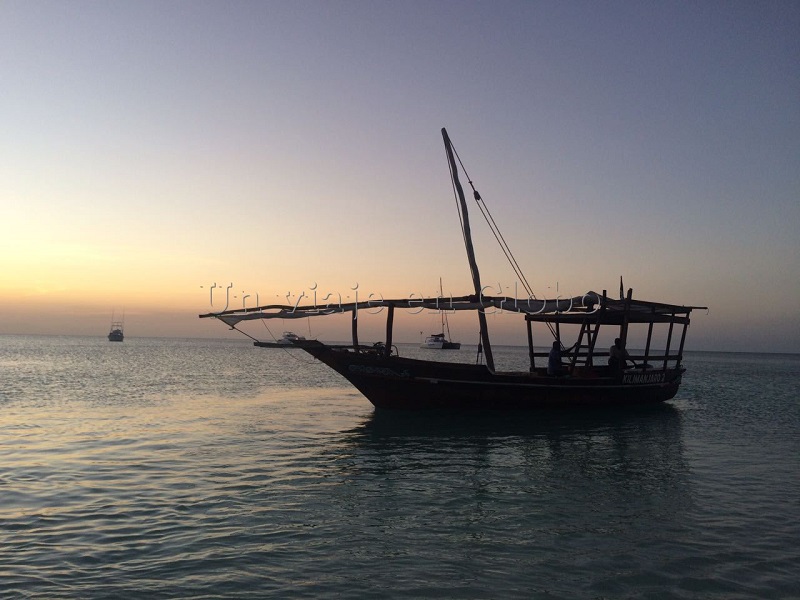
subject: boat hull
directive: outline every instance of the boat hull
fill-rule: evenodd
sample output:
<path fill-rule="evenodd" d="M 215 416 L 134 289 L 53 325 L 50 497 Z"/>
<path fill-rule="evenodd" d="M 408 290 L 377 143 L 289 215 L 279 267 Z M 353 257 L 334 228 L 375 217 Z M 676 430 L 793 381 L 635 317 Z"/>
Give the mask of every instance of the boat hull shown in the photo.
<path fill-rule="evenodd" d="M 306 351 L 342 375 L 378 408 L 415 410 L 430 409 L 487 409 L 508 410 L 653 404 L 671 399 L 677 392 L 681 378 L 682 368 L 643 374 L 631 373 L 615 376 L 585 377 L 550 377 L 527 373 L 492 373 L 485 366 L 417 360 L 366 352 L 354 352 L 319 344 L 303 347 Z"/>
<path fill-rule="evenodd" d="M 442 336 L 431 336 L 425 340 L 425 341 L 420 347 L 423 349 L 438 349 L 436 350 L 448 349 L 457 350 L 461 348 L 461 343 L 448 341 Z"/>
<path fill-rule="evenodd" d="M 421 347 L 423 349 L 446 350 L 459 350 L 462 345 L 458 342 L 449 342 L 439 341 L 437 342 L 424 343 Z"/>
<path fill-rule="evenodd" d="M 444 341 L 440 340 L 434 341 L 427 341 L 420 346 L 423 349 L 444 349 Z"/>

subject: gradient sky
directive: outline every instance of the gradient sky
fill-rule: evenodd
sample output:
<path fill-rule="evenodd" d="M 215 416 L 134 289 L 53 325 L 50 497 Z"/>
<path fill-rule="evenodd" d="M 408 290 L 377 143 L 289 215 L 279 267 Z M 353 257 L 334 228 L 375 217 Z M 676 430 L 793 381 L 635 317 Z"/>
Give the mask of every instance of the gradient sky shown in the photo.
<path fill-rule="evenodd" d="M 0 333 L 106 334 L 112 311 L 124 311 L 128 336 L 225 336 L 224 326 L 195 316 L 213 309 L 208 287 L 234 285 L 233 294 L 272 303 L 315 287 L 321 293 L 400 295 L 435 294 L 442 276 L 446 293 L 469 293 L 471 286 L 440 134 L 444 125 L 538 296 L 618 289 L 620 274 L 638 298 L 711 307 L 695 313 L 686 348 L 710 350 L 798 351 L 800 336 L 800 5 L 796 2 L 146 2 L 0 1 Z M 473 215 L 474 244 L 484 281 L 513 289 L 515 279 L 485 226 Z M 399 341 L 416 341 L 435 314 L 402 319 Z M 491 320 L 501 342 L 524 342 L 523 322 Z M 450 322 L 461 342 L 475 343 L 475 324 L 459 317 Z M 316 321 L 312 333 L 326 339 L 346 339 L 346 323 L 338 337 Z M 271 330 L 307 327 L 278 323 Z"/>

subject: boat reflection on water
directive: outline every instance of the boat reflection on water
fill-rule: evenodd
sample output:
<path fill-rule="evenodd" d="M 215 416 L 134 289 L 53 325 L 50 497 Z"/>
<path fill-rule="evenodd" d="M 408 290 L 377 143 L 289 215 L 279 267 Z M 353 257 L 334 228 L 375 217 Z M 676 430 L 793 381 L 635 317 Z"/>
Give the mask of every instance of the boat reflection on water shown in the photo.
<path fill-rule="evenodd" d="M 696 496 L 683 446 L 682 412 L 667 403 L 637 409 L 560 412 L 405 413 L 377 411 L 358 426 L 338 436 L 336 448 L 330 448 L 330 464 L 336 468 L 327 478 L 345 485 L 329 485 L 327 498 L 356 532 L 356 546 L 367 549 L 369 561 L 418 555 L 452 570 L 454 581 L 482 582 L 479 597 L 496 597 L 489 588 L 511 578 L 528 592 L 519 597 L 628 597 L 633 590 L 646 590 L 645 596 L 652 597 L 664 589 L 666 565 L 677 574 L 669 583 L 679 586 L 686 572 L 703 560 L 703 549 L 686 544 L 697 537 L 704 524 L 696 522 Z M 416 579 L 426 576 L 418 570 L 410 575 Z"/>
<path fill-rule="evenodd" d="M 680 437 L 680 412 L 670 404 L 663 403 L 636 407 L 616 407 L 593 410 L 587 409 L 576 411 L 557 410 L 532 412 L 524 410 L 516 411 L 487 411 L 481 410 L 458 412 L 444 410 L 423 412 L 375 410 L 361 425 L 349 432 L 355 436 L 374 441 L 399 441 L 403 439 L 446 438 L 470 438 L 475 436 L 502 437 L 516 436 L 533 439 L 554 435 L 575 436 L 585 435 L 596 436 L 631 434 L 650 435 L 660 438 L 672 431 L 676 439 Z"/>
<path fill-rule="evenodd" d="M 536 495 L 553 493 L 553 502 L 563 503 L 592 501 L 593 495 L 605 502 L 638 505 L 644 502 L 661 516 L 675 515 L 690 503 L 688 479 L 689 467 L 684 456 L 681 412 L 668 403 L 630 409 L 564 412 L 560 411 L 479 412 L 454 414 L 450 412 L 402 413 L 395 411 L 377 411 L 357 427 L 347 432 L 338 449 L 350 455 L 342 464 L 349 464 L 361 475 L 394 473 L 392 477 L 434 481 L 440 477 L 444 480 L 460 473 L 449 485 L 458 487 L 466 478 Z"/>

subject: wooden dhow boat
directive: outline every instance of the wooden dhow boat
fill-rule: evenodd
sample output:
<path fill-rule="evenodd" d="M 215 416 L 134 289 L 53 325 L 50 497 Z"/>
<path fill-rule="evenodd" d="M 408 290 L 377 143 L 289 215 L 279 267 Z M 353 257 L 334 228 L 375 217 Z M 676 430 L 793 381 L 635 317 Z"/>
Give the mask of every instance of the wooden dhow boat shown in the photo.
<path fill-rule="evenodd" d="M 524 298 L 484 295 L 473 247 L 467 205 L 460 180 L 457 156 L 445 128 L 442 132 L 459 212 L 475 293 L 453 298 L 380 299 L 326 306 L 271 305 L 202 314 L 200 318 L 215 318 L 235 329 L 242 322 L 258 319 L 297 319 L 341 313 L 351 313 L 352 344 L 334 345 L 313 340 L 303 341 L 299 347 L 343 376 L 379 409 L 493 409 L 504 410 L 652 404 L 669 400 L 677 393 L 684 370 L 682 359 L 691 310 L 705 307 L 675 305 L 634 299 L 630 289 L 618 299 L 609 297 L 606 291 L 563 299 L 536 299 L 506 245 L 504 250 L 529 294 Z M 395 309 L 421 309 L 476 312 L 480 329 L 479 364 L 466 364 L 401 357 L 392 341 Z M 527 326 L 529 368 L 524 371 L 496 371 L 486 318 L 487 310 L 521 314 Z M 386 308 L 385 341 L 363 346 L 358 339 L 358 312 Z M 559 368 L 555 371 L 547 365 L 550 353 L 535 350 L 533 324 L 544 323 L 552 335 L 550 341 L 558 352 Z M 643 350 L 633 355 L 624 350 L 633 327 L 643 328 L 640 338 L 645 340 Z M 598 343 L 600 331 L 610 330 L 618 340 L 616 357 L 614 349 L 606 350 Z M 473 185 L 473 194 L 485 216 L 488 210 Z M 571 330 L 576 339 L 568 348 L 564 342 Z M 275 344 L 254 340 L 254 346 L 270 347 Z M 486 222 L 495 227 L 490 214 Z M 656 350 L 655 339 L 662 341 Z M 504 245 L 502 236 L 494 235 Z"/>

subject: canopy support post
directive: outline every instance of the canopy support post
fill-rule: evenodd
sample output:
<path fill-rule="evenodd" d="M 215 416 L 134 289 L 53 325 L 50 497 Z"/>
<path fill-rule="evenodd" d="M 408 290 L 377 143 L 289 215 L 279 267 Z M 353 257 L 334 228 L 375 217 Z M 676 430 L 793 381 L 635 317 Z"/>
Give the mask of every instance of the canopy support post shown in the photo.
<path fill-rule="evenodd" d="M 675 320 L 675 312 L 673 311 L 670 319 L 667 339 L 663 366 L 663 370 L 667 370 L 668 366 L 669 356 Z"/>
<path fill-rule="evenodd" d="M 627 339 L 629 315 L 632 298 L 632 288 L 629 288 L 624 302 L 624 309 L 622 325 L 620 327 L 620 339 L 622 343 L 622 347 L 625 348 L 627 343 Z"/>
<path fill-rule="evenodd" d="M 358 339 L 357 322 L 357 308 L 354 307 L 352 311 L 351 327 L 352 331 L 352 339 L 354 350 L 358 351 L 359 345 Z"/>
<path fill-rule="evenodd" d="M 389 304 L 388 309 L 386 328 L 386 340 L 384 352 L 384 355 L 387 359 L 391 354 L 392 342 L 393 328 L 394 308 L 394 304 Z"/>
<path fill-rule="evenodd" d="M 532 323 L 530 319 L 526 319 L 527 331 L 528 345 L 530 365 L 530 371 L 534 373 L 535 367 L 534 344 L 533 340 Z"/>
<path fill-rule="evenodd" d="M 683 324 L 683 328 L 681 338 L 678 354 L 678 358 L 676 368 L 680 368 L 682 360 L 682 356 L 684 347 L 685 339 L 690 320 L 687 314 Z"/>
<path fill-rule="evenodd" d="M 648 364 L 654 324 L 652 320 L 648 323 L 648 332 L 645 350 L 645 353 L 643 362 L 645 366 Z M 651 319 L 653 319 L 655 314 L 655 307 L 651 311 Z"/>

